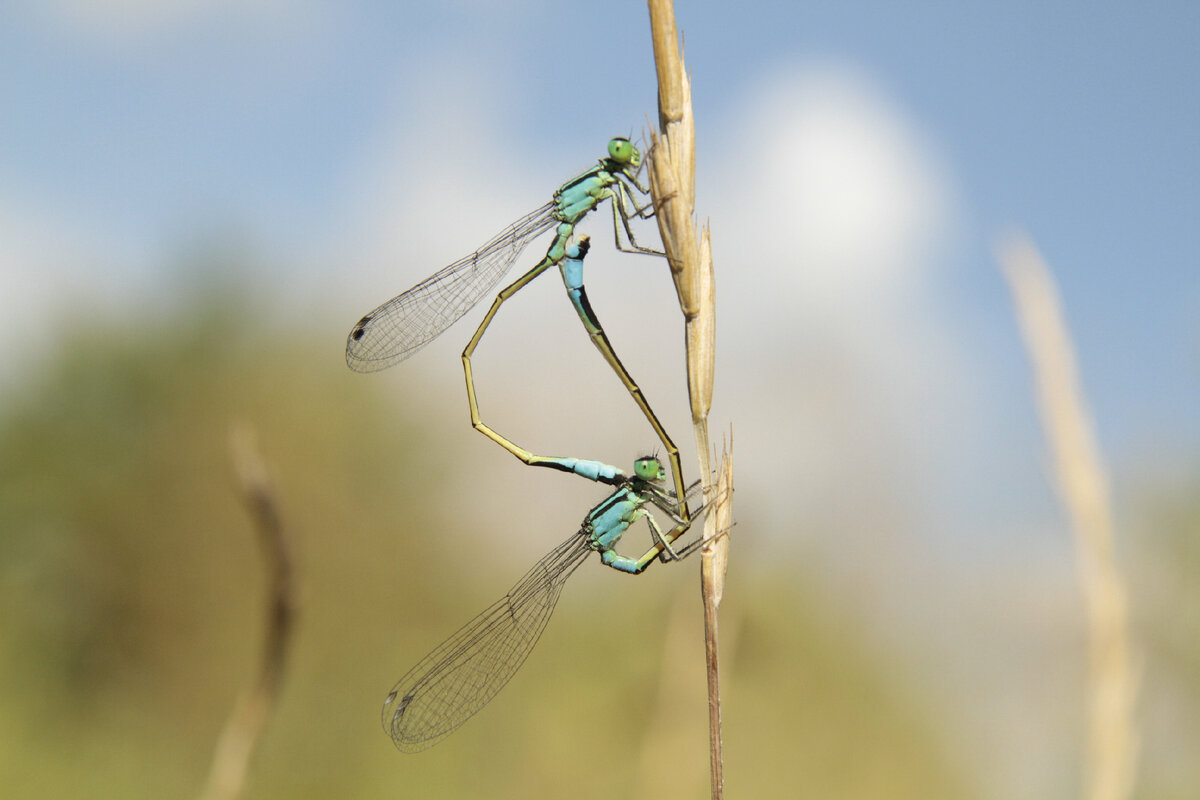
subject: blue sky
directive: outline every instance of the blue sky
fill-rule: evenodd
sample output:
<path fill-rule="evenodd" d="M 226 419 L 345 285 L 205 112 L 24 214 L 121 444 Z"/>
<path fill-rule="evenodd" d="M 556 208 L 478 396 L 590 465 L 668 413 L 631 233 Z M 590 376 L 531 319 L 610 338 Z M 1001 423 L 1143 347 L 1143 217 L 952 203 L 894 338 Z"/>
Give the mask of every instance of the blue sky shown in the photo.
<path fill-rule="evenodd" d="M 1052 582 L 1071 572 L 1067 539 L 1043 470 L 1046 460 L 1029 391 L 1026 360 L 991 248 L 1010 224 L 1028 230 L 1057 274 L 1118 498 L 1196 468 L 1200 426 L 1200 5 L 1184 4 L 917 2 L 791 2 L 678 4 L 697 117 L 698 214 L 712 221 L 718 285 L 718 382 L 713 431 L 733 423 L 739 456 L 740 528 L 828 554 L 839 570 L 865 572 L 875 591 L 857 602 L 886 606 L 898 597 L 946 629 L 962 624 L 944 600 L 965 584 L 987 603 L 987 576 L 921 575 L 921 564 L 987 563 L 1035 577 L 1048 557 Z M 253 250 L 282 313 L 299 310 L 330 338 L 330 359 L 339 359 L 343 334 L 360 314 L 474 248 L 599 156 L 610 135 L 639 134 L 656 105 L 646 10 L 642 3 L 445 2 L 432 3 L 194 0 L 46 0 L 5 3 L 0 15 L 0 381 L 12 381 L 55 340 L 55 314 L 169 313 L 186 253 L 207 237 L 233 236 Z M 589 258 L 589 291 L 619 350 L 672 431 L 687 431 L 677 327 L 666 270 L 595 247 Z M 521 415 L 526 393 L 495 380 L 488 406 L 525 436 L 590 448 L 616 464 L 653 440 L 590 352 L 582 363 L 596 369 L 593 399 L 615 417 L 580 421 L 561 380 L 578 362 L 554 350 L 522 360 L 557 414 Z M 530 287 L 528 304 L 488 332 L 496 355 L 558 323 L 575 326 L 552 278 Z M 401 369 L 423 380 L 432 409 L 462 400 L 458 353 L 469 332 L 456 329 Z M 531 480 L 466 428 L 462 412 L 430 421 L 448 441 L 494 461 L 464 482 L 495 493 Z M 1045 591 L 1009 613 L 1045 614 Z M 590 222 L 596 242 L 608 242 L 603 220 Z M 1033 794 L 1057 783 L 1040 772 Z"/>

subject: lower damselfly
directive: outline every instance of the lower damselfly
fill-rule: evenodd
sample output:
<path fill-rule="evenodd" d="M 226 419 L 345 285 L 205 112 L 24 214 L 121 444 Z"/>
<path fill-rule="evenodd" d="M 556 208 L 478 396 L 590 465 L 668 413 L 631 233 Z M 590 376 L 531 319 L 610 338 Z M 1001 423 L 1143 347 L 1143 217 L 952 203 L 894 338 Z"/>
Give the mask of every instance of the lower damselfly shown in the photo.
<path fill-rule="evenodd" d="M 565 582 L 592 552 L 599 552 L 601 563 L 625 573 L 640 574 L 657 558 L 666 561 L 687 557 L 705 542 L 700 538 L 679 549 L 671 545 L 688 530 L 691 523 L 674 513 L 681 500 L 660 485 L 667 473 L 657 458 L 647 457 L 636 460 L 632 476 L 601 462 L 574 460 L 574 472 L 614 486 L 613 492 L 588 512 L 577 532 L 537 562 L 513 588 L 422 659 L 399 680 L 384 701 L 381 724 L 401 752 L 417 753 L 441 741 L 492 700 L 522 665 L 540 637 L 556 605 Z M 649 526 L 655 545 L 638 559 L 621 555 L 614 548 L 631 525 L 644 518 Z M 674 526 L 664 533 L 646 506 L 651 505 L 670 518 Z"/>

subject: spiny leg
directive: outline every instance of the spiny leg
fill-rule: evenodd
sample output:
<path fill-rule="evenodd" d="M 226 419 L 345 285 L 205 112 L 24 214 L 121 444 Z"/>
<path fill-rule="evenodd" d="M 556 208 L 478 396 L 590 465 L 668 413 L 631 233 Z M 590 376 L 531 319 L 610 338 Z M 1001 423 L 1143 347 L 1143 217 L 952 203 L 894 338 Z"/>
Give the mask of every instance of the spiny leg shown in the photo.
<path fill-rule="evenodd" d="M 669 531 L 663 534 L 655 522 L 650 521 L 656 544 L 636 561 L 636 566 L 630 571 L 634 574 L 641 574 L 656 558 L 660 558 L 663 553 L 670 549 L 670 544 L 684 534 L 690 527 L 690 521 L 678 523 Z M 686 548 L 689 554 L 694 549 L 692 544 Z M 680 558 L 687 557 L 686 554 L 678 557 Z M 649 514 L 647 520 L 652 520 Z"/>
<path fill-rule="evenodd" d="M 684 560 L 705 545 L 709 543 L 710 539 L 700 535 L 693 541 L 681 548 L 673 549 L 668 545 L 663 552 L 658 555 L 663 562 Z M 713 538 L 720 535 L 718 532 Z"/>
<path fill-rule="evenodd" d="M 670 545 L 686 531 L 677 528 L 666 536 L 662 535 L 652 517 L 647 513 L 647 520 L 650 524 L 652 529 L 652 537 L 656 539 L 656 544 L 647 555 L 659 549 L 658 545 L 662 544 L 662 551 L 657 555 L 663 562 L 676 561 L 685 559 L 699 549 L 728 531 L 729 529 L 725 528 L 715 532 L 710 536 L 699 535 L 692 541 L 681 548 L 674 548 Z M 702 515 L 708 510 L 710 503 L 705 503 L 693 514 L 690 524 L 696 523 Z M 677 524 L 682 521 L 675 519 Z"/>
<path fill-rule="evenodd" d="M 629 200 L 633 207 L 636 216 L 642 219 L 649 219 L 654 216 L 660 204 L 655 204 L 650 195 L 649 188 L 642 186 L 637 180 L 632 180 L 631 182 L 641 195 L 645 196 L 647 200 L 644 204 L 639 206 L 633 196 L 633 193 L 625 187 Z"/>
<path fill-rule="evenodd" d="M 639 511 L 636 516 L 640 518 L 644 516 L 651 529 L 651 534 L 656 543 L 654 547 L 639 559 L 620 555 L 612 545 L 600 548 L 602 564 L 627 574 L 640 575 L 662 552 L 671 551 L 672 559 L 663 558 L 662 561 L 673 560 L 687 556 L 677 556 L 669 543 L 683 534 L 689 528 L 689 523 L 681 523 L 664 535 L 651 514 Z M 687 549 L 692 550 L 692 544 Z"/>
<path fill-rule="evenodd" d="M 666 539 L 654 518 L 651 514 L 647 514 L 645 518 L 651 531 L 651 538 L 657 545 L 661 545 L 663 549 L 660 554 L 660 558 L 665 561 L 670 560 L 681 560 L 685 556 L 681 556 L 672 548 L 671 542 Z"/>
<path fill-rule="evenodd" d="M 663 512 L 672 516 L 675 522 L 683 521 L 675 517 L 675 511 L 678 505 L 678 496 L 674 491 L 666 490 L 654 485 L 649 485 L 644 488 L 642 492 L 645 497 Z M 695 480 L 686 490 L 684 499 L 688 504 L 703 488 L 701 480 Z M 689 519 L 694 521 L 707 505 L 703 503 L 697 510 L 689 513 Z"/>
<path fill-rule="evenodd" d="M 680 549 L 672 549 L 671 544 L 685 533 L 691 525 L 698 521 L 710 504 L 704 503 L 694 511 L 690 511 L 689 519 L 685 520 L 676 515 L 675 494 L 654 486 L 648 486 L 643 489 L 642 495 L 661 511 L 669 516 L 676 525 L 669 533 L 663 535 L 648 513 L 646 516 L 652 527 L 652 537 L 656 542 L 635 564 L 649 564 L 656 557 L 665 562 L 673 560 L 683 560 L 708 541 L 702 536 Z M 685 504 L 689 502 L 697 492 L 703 489 L 701 481 L 697 480 L 686 490 Z"/>
<path fill-rule="evenodd" d="M 664 252 L 640 245 L 635 238 L 629 221 L 631 216 L 626 204 L 632 205 L 634 211 L 633 215 L 643 219 L 649 218 L 652 214 L 643 213 L 653 205 L 648 202 L 645 206 L 639 207 L 628 188 L 618 179 L 613 189 L 610 190 L 613 219 L 614 239 L 617 249 L 626 252 L 664 256 Z M 621 240 L 620 231 L 623 226 L 630 246 L 626 247 Z"/>
<path fill-rule="evenodd" d="M 644 195 L 649 195 L 650 191 L 647 186 L 643 186 L 638 177 L 643 170 L 647 169 L 650 162 L 651 153 L 647 153 L 648 158 L 643 158 L 640 163 L 635 172 L 631 175 L 627 172 L 623 173 L 638 190 Z"/>
<path fill-rule="evenodd" d="M 714 539 L 725 533 L 729 529 L 723 529 L 708 537 L 701 535 L 681 548 L 672 547 L 673 542 L 680 538 L 697 519 L 693 518 L 687 525 L 678 524 L 670 531 L 664 535 L 649 514 L 647 520 L 651 527 L 655 544 L 641 557 L 636 562 L 639 572 L 656 559 L 666 562 L 684 560 Z"/>

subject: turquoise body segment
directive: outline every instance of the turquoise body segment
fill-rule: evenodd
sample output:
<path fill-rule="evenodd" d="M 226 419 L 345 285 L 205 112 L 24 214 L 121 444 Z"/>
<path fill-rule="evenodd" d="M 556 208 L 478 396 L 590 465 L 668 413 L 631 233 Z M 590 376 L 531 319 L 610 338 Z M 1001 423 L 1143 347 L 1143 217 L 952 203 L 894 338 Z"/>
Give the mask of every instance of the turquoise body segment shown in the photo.
<path fill-rule="evenodd" d="M 608 171 L 597 171 L 561 188 L 555 197 L 559 219 L 571 223 L 575 223 L 613 193 L 610 187 L 615 180 Z"/>
<path fill-rule="evenodd" d="M 600 334 L 602 330 L 587 300 L 583 284 L 583 259 L 589 248 L 589 241 L 585 237 L 567 248 L 563 259 L 559 263 L 560 272 L 569 298 L 581 321 L 590 335 Z"/>
<path fill-rule="evenodd" d="M 624 473 L 616 467 L 597 461 L 568 458 L 556 459 L 562 464 L 563 468 L 576 474 L 594 481 L 612 482 L 625 477 Z"/>
<path fill-rule="evenodd" d="M 591 511 L 585 521 L 585 528 L 595 549 L 602 551 L 613 548 L 629 526 L 645 513 L 642 507 L 647 500 L 627 486 L 620 489 Z"/>
<path fill-rule="evenodd" d="M 614 548 L 631 525 L 646 514 L 643 506 L 647 500 L 626 487 L 615 493 L 592 511 L 585 523 L 585 529 L 588 533 L 592 548 L 600 552 L 602 564 L 624 572 L 633 573 L 638 572 L 638 560 L 619 554 Z"/>

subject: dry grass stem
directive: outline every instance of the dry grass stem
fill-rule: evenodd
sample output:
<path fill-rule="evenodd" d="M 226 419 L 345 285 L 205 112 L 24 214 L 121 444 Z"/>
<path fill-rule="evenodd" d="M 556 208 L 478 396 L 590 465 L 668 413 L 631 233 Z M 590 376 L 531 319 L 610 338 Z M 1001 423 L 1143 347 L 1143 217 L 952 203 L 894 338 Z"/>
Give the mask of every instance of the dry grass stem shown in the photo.
<path fill-rule="evenodd" d="M 704 613 L 705 646 L 710 747 L 710 771 L 711 793 L 713 798 L 722 798 L 724 790 L 719 665 L 718 613 L 723 594 L 730 541 L 729 532 L 732 526 L 732 504 L 729 500 L 732 493 L 733 460 L 731 451 L 723 452 L 716 490 L 716 506 L 705 519 L 705 538 L 709 543 L 701 551 L 701 582 Z"/>
<path fill-rule="evenodd" d="M 705 533 L 728 532 L 732 510 L 732 459 L 726 457 L 720 467 L 720 489 L 714 481 L 708 427 L 714 377 L 715 341 L 715 284 L 708 227 L 699 237 L 694 217 L 695 179 L 695 138 L 689 79 L 686 72 L 671 0 L 649 0 L 648 4 L 659 89 L 659 132 L 650 134 L 649 181 L 656 217 L 684 319 L 689 399 L 705 500 L 710 504 Z M 701 581 L 704 610 L 708 681 L 711 797 L 723 798 L 723 763 L 720 718 L 717 611 L 723 591 L 728 535 L 714 536 L 702 552 Z"/>
<path fill-rule="evenodd" d="M 276 494 L 266 466 L 257 448 L 253 431 L 248 425 L 237 425 L 231 432 L 231 455 L 240 493 L 253 519 L 263 550 L 268 573 L 268 610 L 261 662 L 255 681 L 239 698 L 224 727 L 217 744 L 202 800 L 231 800 L 241 793 L 252 757 L 277 698 L 294 623 L 297 604 L 292 562 L 292 551 L 286 528 L 282 523 Z"/>
<path fill-rule="evenodd" d="M 1130 796 L 1134 780 L 1137 744 L 1133 718 L 1137 681 L 1131 655 L 1126 584 L 1114 555 L 1114 528 L 1106 474 L 1080 384 L 1073 350 L 1051 274 L 1033 245 L 1026 237 L 1011 235 L 998 250 L 998 257 L 1009 283 L 1022 332 L 1033 365 L 1040 415 L 1053 456 L 1057 489 L 1071 520 L 1088 621 L 1089 647 L 1089 726 L 1084 795 L 1089 800 L 1124 800 Z"/>

